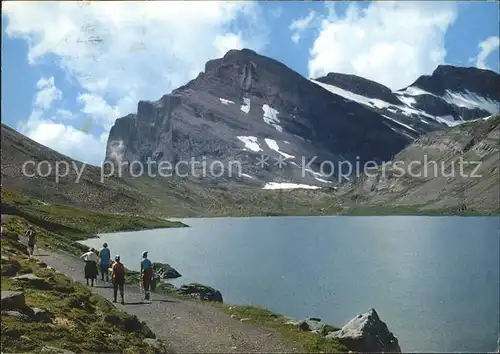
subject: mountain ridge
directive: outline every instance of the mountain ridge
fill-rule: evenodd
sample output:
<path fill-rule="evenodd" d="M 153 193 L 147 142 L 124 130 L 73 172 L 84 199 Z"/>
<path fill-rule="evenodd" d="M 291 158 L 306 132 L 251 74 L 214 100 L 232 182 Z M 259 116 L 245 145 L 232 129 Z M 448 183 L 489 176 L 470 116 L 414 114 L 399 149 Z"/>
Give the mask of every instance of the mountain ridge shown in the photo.
<path fill-rule="evenodd" d="M 354 75 L 334 73 L 315 79 L 308 79 L 281 62 L 248 49 L 228 51 L 223 57 L 210 60 L 205 64 L 205 71 L 185 84 L 163 96 L 157 101 L 140 101 L 136 113 L 117 119 L 108 138 L 106 160 L 118 163 L 122 160 L 144 162 L 149 158 L 158 163 L 165 161 L 179 161 L 186 158 L 208 157 L 209 161 L 222 161 L 226 163 L 232 159 L 244 161 L 243 168 L 249 184 L 252 179 L 268 183 L 280 179 L 321 186 L 327 183 L 338 183 L 339 179 L 320 176 L 318 171 L 321 163 L 340 164 L 345 161 L 353 164 L 356 160 L 381 162 L 386 161 L 422 134 L 496 113 L 500 101 L 491 101 L 489 97 L 496 97 L 494 92 L 469 103 L 463 93 L 451 92 L 455 96 L 439 97 L 415 86 L 422 77 L 402 90 L 394 91 L 376 82 Z M 261 153 L 274 158 L 285 156 L 288 162 L 286 168 L 259 170 L 247 161 L 258 158 Z M 307 175 L 297 173 L 300 157 L 308 159 L 315 156 L 319 159 Z M 433 76 L 451 71 L 452 66 L 440 66 L 434 71 Z M 496 74 L 494 81 L 500 84 L 500 75 Z M 224 176 L 218 180 L 226 181 L 228 177 Z M 115 152 L 118 145 L 122 151 Z M 459 99 L 468 104 L 461 105 Z"/>

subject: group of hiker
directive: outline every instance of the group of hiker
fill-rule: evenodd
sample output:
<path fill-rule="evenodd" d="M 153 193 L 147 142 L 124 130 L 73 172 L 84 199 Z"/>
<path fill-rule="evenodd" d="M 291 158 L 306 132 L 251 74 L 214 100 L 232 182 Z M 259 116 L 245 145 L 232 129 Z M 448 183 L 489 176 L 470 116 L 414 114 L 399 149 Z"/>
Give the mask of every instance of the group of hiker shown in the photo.
<path fill-rule="evenodd" d="M 111 253 L 106 242 L 99 251 L 93 248 L 79 257 L 85 260 L 84 272 L 87 285 L 94 286 L 94 280 L 97 280 L 98 274 L 100 269 L 102 281 L 109 282 L 109 273 L 111 268 L 111 278 L 113 286 L 114 303 L 117 303 L 117 293 L 120 292 L 121 300 L 121 305 L 125 304 L 124 300 L 125 268 L 118 255 L 114 256 L 114 261 L 111 261 Z M 141 287 L 144 291 L 144 300 L 150 300 L 150 296 L 151 284 L 153 280 L 153 267 L 152 263 L 148 258 L 148 251 L 142 253 L 142 260 L 140 264 L 140 281 Z"/>

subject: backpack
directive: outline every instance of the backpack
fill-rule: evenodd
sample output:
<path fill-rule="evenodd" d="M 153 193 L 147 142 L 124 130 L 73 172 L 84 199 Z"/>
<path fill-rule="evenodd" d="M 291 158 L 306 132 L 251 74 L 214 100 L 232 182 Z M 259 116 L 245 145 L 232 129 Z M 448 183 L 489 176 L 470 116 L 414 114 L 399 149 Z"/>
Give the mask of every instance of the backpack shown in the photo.
<path fill-rule="evenodd" d="M 124 265 L 120 262 L 115 262 L 115 264 L 113 266 L 113 278 L 124 278 L 125 274 L 125 270 Z"/>

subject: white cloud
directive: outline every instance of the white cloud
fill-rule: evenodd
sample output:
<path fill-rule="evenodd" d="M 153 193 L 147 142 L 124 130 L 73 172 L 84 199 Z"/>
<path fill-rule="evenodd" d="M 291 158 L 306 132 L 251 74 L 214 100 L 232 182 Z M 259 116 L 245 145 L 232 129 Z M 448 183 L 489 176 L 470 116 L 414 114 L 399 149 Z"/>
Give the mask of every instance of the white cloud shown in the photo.
<path fill-rule="evenodd" d="M 319 77 L 331 72 L 338 72 L 358 75 L 381 83 L 393 89 L 398 89 L 410 84 L 420 75 L 430 73 L 440 64 L 444 63 L 446 52 L 444 46 L 444 37 L 448 28 L 454 21 L 457 15 L 456 4 L 447 2 L 422 2 L 399 1 L 395 2 L 372 2 L 364 10 L 355 4 L 350 4 L 344 16 L 337 16 L 332 5 L 328 6 L 328 17 L 322 20 L 319 33 L 310 50 L 309 73 L 310 77 Z"/>
<path fill-rule="evenodd" d="M 107 134 L 104 134 L 97 138 L 71 126 L 60 123 L 57 123 L 43 117 L 42 112 L 34 110 L 27 122 L 18 127 L 19 131 L 32 139 L 61 153 L 83 162 L 95 165 L 100 165 L 104 159 Z"/>
<path fill-rule="evenodd" d="M 214 45 L 217 51 L 217 57 L 221 57 L 231 49 L 241 49 L 245 46 L 240 35 L 241 34 L 228 33 L 221 35 L 217 35 L 214 40 Z"/>
<path fill-rule="evenodd" d="M 69 110 L 60 108 L 61 109 L 57 109 L 55 115 L 57 119 L 64 120 L 74 120 L 76 117 L 74 113 Z"/>
<path fill-rule="evenodd" d="M 37 83 L 36 86 L 39 90 L 36 95 L 34 105 L 45 110 L 51 107 L 53 102 L 62 98 L 62 93 L 55 85 L 54 81 L 54 77 L 46 78 L 42 77 Z"/>
<path fill-rule="evenodd" d="M 204 68 L 206 61 L 222 56 L 227 50 L 237 48 L 250 48 L 260 52 L 267 43 L 266 25 L 262 23 L 261 10 L 258 4 L 251 2 L 194 1 L 186 2 L 179 1 L 117 2 L 87 2 L 84 7 L 80 2 L 20 2 L 14 1 L 3 4 L 2 15 L 7 17 L 6 35 L 24 39 L 29 46 L 28 60 L 31 65 L 48 62 L 55 63 L 62 69 L 70 80 L 79 84 L 77 102 L 81 107 L 81 113 L 91 116 L 94 123 L 107 133 L 116 118 L 136 111 L 138 100 L 156 100 L 166 93 L 196 77 Z M 27 124 L 30 134 L 53 147 L 57 146 L 61 148 L 80 138 L 88 144 L 101 140 L 88 136 L 77 129 L 57 123 L 30 119 Z M 41 132 L 46 130 L 53 123 L 58 142 L 41 138 Z M 59 96 L 46 94 L 35 101 L 44 109 L 49 107 L 49 97 L 53 97 L 52 103 Z M 43 129 L 34 127 L 34 121 L 43 124 Z M 90 149 L 102 157 L 104 151 Z"/>
<path fill-rule="evenodd" d="M 497 36 L 492 36 L 481 42 L 478 46 L 480 51 L 477 57 L 475 58 L 476 62 L 476 66 L 481 69 L 490 69 L 486 64 L 486 60 L 494 51 L 499 49 L 500 45 L 500 38 Z M 495 62 L 495 70 L 498 70 L 499 63 L 498 58 Z"/>
<path fill-rule="evenodd" d="M 312 10 L 310 10 L 307 16 L 293 20 L 289 27 L 289 28 L 292 32 L 292 34 L 291 38 L 294 43 L 298 43 L 301 37 L 302 33 L 313 25 L 316 18 L 316 12 Z"/>

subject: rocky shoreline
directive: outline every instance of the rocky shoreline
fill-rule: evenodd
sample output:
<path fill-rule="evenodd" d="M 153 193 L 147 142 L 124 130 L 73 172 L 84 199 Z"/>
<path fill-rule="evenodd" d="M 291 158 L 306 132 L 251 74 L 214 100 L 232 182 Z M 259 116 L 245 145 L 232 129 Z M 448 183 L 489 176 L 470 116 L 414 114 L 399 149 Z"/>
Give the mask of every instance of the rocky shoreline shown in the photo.
<path fill-rule="evenodd" d="M 306 332 L 310 332 L 322 336 L 328 340 L 336 340 L 351 350 L 358 352 L 375 352 L 398 353 L 402 352 L 398 340 L 389 329 L 385 322 L 382 321 L 374 308 L 371 308 L 367 311 L 359 314 L 341 328 L 338 328 L 322 322 L 320 318 L 297 319 L 290 317 L 276 316 L 283 319 L 285 324 L 296 328 L 297 331 Z M 179 274 L 174 268 L 167 264 L 155 263 L 155 275 L 161 282 L 160 288 L 169 293 L 188 297 L 203 301 L 223 303 L 223 298 L 220 291 L 209 286 L 197 283 L 184 284 L 178 288 L 167 282 L 161 280 L 168 279 L 166 274 Z M 239 318 L 240 321 L 244 322 L 251 319 L 247 318 Z M 230 312 L 239 306 L 229 306 Z M 231 317 L 237 319 L 237 315 L 231 313 Z"/>

